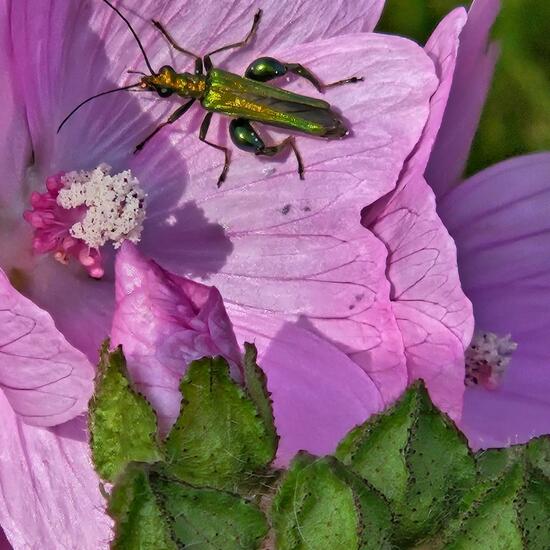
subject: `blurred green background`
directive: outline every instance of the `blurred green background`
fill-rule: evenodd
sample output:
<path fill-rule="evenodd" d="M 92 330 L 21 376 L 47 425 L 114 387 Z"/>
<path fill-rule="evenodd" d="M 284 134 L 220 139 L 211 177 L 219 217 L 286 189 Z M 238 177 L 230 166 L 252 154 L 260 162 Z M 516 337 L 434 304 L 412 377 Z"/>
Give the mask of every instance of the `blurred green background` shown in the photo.
<path fill-rule="evenodd" d="M 501 0 L 502 9 L 493 31 L 493 38 L 500 42 L 502 51 L 496 70 L 493 83 L 470 155 L 466 174 L 472 174 L 490 165 L 507 158 L 526 153 L 550 148 L 550 0 Z M 386 7 L 378 30 L 409 36 L 421 43 L 425 42 L 441 18 L 456 6 L 470 6 L 471 0 L 386 0 Z"/>

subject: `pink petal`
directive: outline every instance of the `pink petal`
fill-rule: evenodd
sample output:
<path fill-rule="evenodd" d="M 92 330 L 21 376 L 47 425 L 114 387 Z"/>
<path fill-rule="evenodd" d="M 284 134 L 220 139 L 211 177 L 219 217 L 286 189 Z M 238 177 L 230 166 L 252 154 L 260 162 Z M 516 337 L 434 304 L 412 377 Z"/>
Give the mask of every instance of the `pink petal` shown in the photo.
<path fill-rule="evenodd" d="M 10 36 L 7 12 L 7 3 L 3 1 L 0 5 L 0 104 L 2 108 L 0 112 L 0 142 L 2 146 L 0 150 L 0 165 L 2 169 L 2 182 L 0 186 L 0 215 L 4 225 L 8 216 L 12 220 L 22 213 L 23 206 L 21 189 L 19 185 L 24 175 L 26 167 L 31 159 L 31 147 L 25 115 L 24 105 L 13 78 L 13 50 L 9 40 Z"/>
<path fill-rule="evenodd" d="M 103 279 L 98 280 L 88 277 L 78 265 L 74 271 L 50 258 L 44 258 L 29 274 L 29 286 L 25 288 L 25 295 L 42 309 L 51 314 L 58 329 L 72 346 L 85 353 L 89 360 L 95 364 L 98 359 L 98 351 L 101 344 L 109 335 L 109 326 L 114 308 L 114 275 L 111 267 Z"/>
<path fill-rule="evenodd" d="M 438 197 L 442 196 L 458 183 L 462 175 L 491 81 L 499 50 L 495 43 L 488 44 L 490 30 L 500 8 L 500 0 L 475 0 L 469 10 L 467 23 L 460 36 L 460 45 L 455 74 L 442 126 L 432 153 L 426 173 L 426 178 Z"/>
<path fill-rule="evenodd" d="M 550 432 L 550 390 L 548 333 L 550 329 L 550 271 L 548 263 L 550 244 L 550 218 L 547 213 L 550 202 L 550 154 L 544 153 L 508 160 L 480 173 L 451 191 L 440 204 L 440 212 L 457 244 L 461 277 L 465 291 L 473 302 L 477 329 L 510 335 L 519 344 L 501 386 L 494 392 L 476 388 L 467 391 L 464 413 L 463 426 L 472 444 L 479 447 L 496 446 L 527 441 L 533 436 Z"/>
<path fill-rule="evenodd" d="M 464 349 L 469 344 L 473 329 L 473 320 L 471 304 L 462 291 L 458 275 L 455 245 L 436 212 L 434 195 L 422 177 L 416 176 L 413 169 L 402 181 L 398 190 L 386 201 L 373 219 L 367 218 L 369 226 L 384 243 L 389 251 L 387 274 L 392 286 L 393 310 L 403 337 L 410 381 L 420 378 L 424 379 L 435 403 L 455 419 L 460 418 L 464 388 Z"/>
<path fill-rule="evenodd" d="M 148 398 L 159 414 L 161 431 L 167 432 L 179 414 L 181 397 L 179 383 L 187 365 L 193 360 L 206 356 L 222 355 L 229 360 L 234 378 L 240 379 L 240 352 L 220 295 L 217 290 L 171 274 L 164 270 L 154 262 L 145 259 L 132 244 L 125 243 L 117 257 L 116 266 L 116 297 L 117 305 L 113 320 L 112 345 L 122 344 L 128 363 L 128 369 L 139 390 Z"/>
<path fill-rule="evenodd" d="M 232 318 L 236 330 L 242 340 L 255 343 L 259 351 L 258 362 L 267 375 L 269 390 L 272 394 L 276 427 L 280 438 L 276 464 L 285 467 L 299 450 L 306 450 L 311 453 L 321 455 L 333 452 L 341 438 L 352 428 L 383 408 L 384 401 L 376 386 L 357 364 L 323 338 L 319 338 L 309 328 L 307 323 L 290 323 L 273 316 L 252 313 L 248 308 L 232 308 Z"/>
<path fill-rule="evenodd" d="M 107 549 L 111 538 L 110 521 L 104 511 L 105 506 L 99 490 L 100 481 L 91 464 L 84 417 L 80 417 L 66 424 L 50 429 L 27 425 L 19 420 L 4 396 L 0 392 L 0 413 L 2 420 L 0 436 L 0 522 L 12 546 L 18 549 L 75 548 L 99 550 Z"/>
<path fill-rule="evenodd" d="M 387 251 L 374 237 L 357 223 L 352 215 L 343 217 L 337 229 L 321 212 L 316 217 L 320 227 L 308 219 L 299 220 L 304 212 L 298 211 L 294 222 L 261 232 L 248 232 L 232 239 L 233 251 L 218 274 L 212 276 L 208 279 L 224 289 L 229 315 L 243 306 L 251 313 L 263 312 L 267 317 L 276 316 L 292 321 L 299 321 L 304 328 L 326 336 L 365 369 L 375 381 L 387 400 L 393 400 L 406 385 L 400 336 L 397 332 L 388 298 L 389 287 L 383 271 Z M 331 227 L 334 236 L 321 235 L 324 227 Z M 268 205 L 264 205 L 265 217 L 274 213 L 265 210 Z M 238 338 L 242 343 L 244 337 L 237 331 Z"/>
<path fill-rule="evenodd" d="M 413 157 L 408 164 L 410 168 L 415 167 L 419 174 L 423 174 L 430 158 L 431 153 L 439 131 L 448 102 L 449 96 L 454 78 L 458 51 L 459 53 L 459 38 L 467 21 L 466 11 L 461 7 L 453 11 L 443 19 L 433 33 L 425 46 L 425 50 L 431 58 L 434 63 L 440 83 L 430 102 L 430 114 L 427 123 Z"/>
<path fill-rule="evenodd" d="M 458 49 L 458 39 L 465 22 L 465 11 L 457 8 L 441 22 L 428 42 L 426 49 L 434 62 L 440 81 L 438 88 L 431 98 L 431 112 L 419 143 L 407 164 L 396 191 L 369 208 L 365 213 L 363 221 L 384 243 L 389 253 L 387 273 L 392 289 L 393 310 L 404 341 L 409 381 L 423 377 L 435 403 L 455 419 L 460 419 L 464 389 L 464 350 L 470 341 L 473 329 L 473 320 L 471 304 L 462 291 L 459 281 L 455 246 L 436 212 L 434 196 L 422 176 L 441 122 L 451 86 Z"/>
<path fill-rule="evenodd" d="M 31 144 L 22 95 L 14 80 L 13 46 L 10 41 L 10 34 L 7 2 L 0 2 L 0 116 L 0 166 L 3 172 L 0 184 L 0 267 L 27 269 L 32 263 L 27 242 L 31 237 L 29 228 L 21 222 L 23 213 L 26 208 L 27 192 L 21 183 L 32 160 Z"/>
<path fill-rule="evenodd" d="M 189 183 L 178 201 L 164 202 L 164 211 L 157 210 L 143 239 L 144 249 L 163 265 L 177 273 L 198 276 L 221 289 L 231 317 L 233 304 L 257 312 L 266 312 L 293 322 L 303 317 L 316 330 L 353 358 L 373 376 L 388 402 L 397 397 L 405 385 L 402 343 L 389 303 L 389 289 L 384 270 L 386 249 L 357 223 L 361 209 L 393 188 L 405 159 L 417 141 L 428 114 L 428 101 L 434 90 L 433 64 L 419 47 L 400 38 L 359 35 L 305 45 L 280 57 L 305 63 L 323 77 L 337 79 L 352 74 L 365 75 L 365 83 L 330 90 L 326 95 L 349 119 L 354 136 L 339 142 L 326 142 L 301 137 L 297 141 L 308 168 L 305 183 L 298 181 L 293 156 L 280 163 L 268 162 L 234 151 L 231 175 L 220 191 L 214 188 L 222 160 L 220 153 L 203 146 L 192 136 L 182 137 L 178 145 L 188 158 Z M 151 167 L 165 164 L 158 151 L 150 150 L 148 159 Z M 194 245 L 198 235 L 206 233 L 212 237 L 210 246 Z M 303 93 L 312 93 L 309 84 L 294 80 L 293 87 Z M 212 132 L 222 144 L 224 134 Z M 274 171 L 268 178 L 265 171 Z"/>
<path fill-rule="evenodd" d="M 17 72 L 27 106 L 27 113 L 33 138 L 37 182 L 59 169 L 90 168 L 106 161 L 116 169 L 132 167 L 149 193 L 149 221 L 145 233 L 150 233 L 156 249 L 160 238 L 169 249 L 171 243 L 182 240 L 179 226 L 165 226 L 173 211 L 178 223 L 184 217 L 193 223 L 193 231 L 205 248 L 193 246 L 193 255 L 203 258 L 210 255 L 208 272 L 217 269 L 224 260 L 216 256 L 218 243 L 211 240 L 220 236 L 220 226 L 206 219 L 189 194 L 183 196 L 186 185 L 186 165 L 192 162 L 200 171 L 214 163 L 218 171 L 220 156 L 201 146 L 200 156 L 195 154 L 200 113 L 198 109 L 174 129 L 177 133 L 163 132 L 142 155 L 131 155 L 136 142 L 158 123 L 159 118 L 175 108 L 174 104 L 122 93 L 99 99 L 84 109 L 56 136 L 55 131 L 60 121 L 78 102 L 91 94 L 128 81 L 125 69 L 144 67 L 139 51 L 124 24 L 102 3 L 70 3 L 52 0 L 36 4 L 27 0 L 12 3 L 10 13 Z M 254 44 L 241 53 L 218 58 L 226 66 L 233 66 L 240 59 L 239 71 L 244 70 L 246 64 L 275 44 L 279 47 L 344 32 L 371 30 L 382 6 L 379 0 L 360 4 L 341 0 L 322 7 L 312 0 L 298 2 L 263 2 L 266 19 Z M 109 275 L 99 284 L 75 277 L 51 259 L 46 259 L 33 272 L 26 294 L 42 307 L 47 308 L 69 341 L 93 357 L 102 338 L 101 328 L 110 314 L 112 305 L 108 295 Z M 244 1 L 232 3 L 231 17 L 215 2 L 173 3 L 148 0 L 134 10 L 125 2 L 155 66 L 170 60 L 174 53 L 149 23 L 152 16 L 162 19 L 179 39 L 200 52 L 207 48 L 206 40 L 233 40 L 248 30 L 255 6 Z M 414 142 L 412 135 L 425 117 L 425 107 L 419 99 L 429 93 L 431 71 L 415 46 L 407 44 L 416 68 L 403 95 L 391 93 L 389 99 L 381 96 L 384 111 L 388 101 L 403 99 L 410 90 L 411 98 L 403 108 L 404 124 L 412 127 L 403 132 Z M 371 145 L 377 148 L 404 131 L 394 121 L 388 129 L 372 132 Z M 178 132 L 193 132 L 192 145 L 173 146 Z M 91 330 L 81 330 L 81 325 L 74 322 L 73 306 L 84 309 L 83 320 Z M 204 267 L 187 262 L 188 273 L 205 275 Z M 379 166 L 370 166 L 379 173 L 394 156 L 381 155 Z M 183 69 L 190 66 L 185 56 L 177 56 L 175 62 Z M 387 70 L 382 76 L 381 92 L 390 93 L 384 78 L 391 76 Z M 393 55 L 400 57 L 407 52 L 407 47 L 393 47 Z M 213 190 L 215 177 L 213 170 L 208 173 L 208 190 Z M 67 287 L 67 296 L 57 301 L 57 289 Z M 222 250 L 227 251 L 232 245 L 222 241 Z M 401 78 L 396 65 L 392 79 Z M 380 44 L 378 56 L 383 57 L 384 49 Z M 349 72 L 356 72 L 353 63 L 349 63 Z M 71 82 L 71 86 L 60 86 L 60 82 Z M 255 171 L 265 165 L 258 161 Z M 348 104 L 354 95 L 348 92 Z M 396 155 L 399 161 L 406 152 Z M 198 179 L 193 186 L 197 191 Z"/>
<path fill-rule="evenodd" d="M 197 140 L 195 134 L 175 135 L 175 140 L 188 161 L 188 183 L 180 198 L 180 206 L 190 199 L 201 203 L 222 196 L 226 202 L 229 192 L 250 195 L 257 200 L 261 190 L 265 195 L 276 196 L 291 185 L 294 197 L 309 199 L 312 192 L 309 188 L 332 189 L 332 195 L 325 197 L 319 207 L 326 206 L 331 197 L 333 204 L 346 199 L 346 191 L 352 186 L 359 203 L 369 204 L 393 188 L 404 159 L 416 144 L 429 114 L 428 102 L 437 85 L 432 60 L 415 44 L 402 38 L 370 34 L 361 34 L 330 39 L 272 53 L 280 59 L 303 63 L 326 82 L 354 75 L 366 77 L 362 83 L 329 89 L 324 96 L 345 118 L 352 132 L 351 136 L 343 140 L 329 141 L 299 136 L 297 142 L 306 166 L 306 183 L 300 185 L 296 173 L 296 163 L 292 155 L 278 162 L 258 158 L 235 149 L 229 177 L 220 193 L 214 185 L 223 163 L 223 155 Z M 294 78 L 291 84 L 292 90 L 311 96 L 319 96 L 308 81 Z M 223 146 L 227 141 L 224 123 L 213 124 L 210 133 Z M 232 219 L 237 211 L 241 217 L 239 227 L 248 227 L 247 221 L 254 212 L 243 212 L 239 202 L 228 214 Z M 166 153 L 152 148 L 143 152 L 149 163 L 165 159 Z M 258 227 L 270 226 L 272 219 L 256 221 Z M 273 131 L 273 140 L 281 138 L 281 132 Z M 355 212 L 361 211 L 361 204 L 355 204 Z M 262 135 L 268 129 L 261 127 Z"/>
<path fill-rule="evenodd" d="M 88 401 L 93 391 L 93 383 L 94 369 L 83 354 L 68 344 L 64 337 L 56 328 L 49 314 L 42 310 L 15 290 L 4 273 L 0 269 L 0 386 L 14 410 L 25 422 L 40 426 L 52 426 L 69 420 L 86 410 Z"/>

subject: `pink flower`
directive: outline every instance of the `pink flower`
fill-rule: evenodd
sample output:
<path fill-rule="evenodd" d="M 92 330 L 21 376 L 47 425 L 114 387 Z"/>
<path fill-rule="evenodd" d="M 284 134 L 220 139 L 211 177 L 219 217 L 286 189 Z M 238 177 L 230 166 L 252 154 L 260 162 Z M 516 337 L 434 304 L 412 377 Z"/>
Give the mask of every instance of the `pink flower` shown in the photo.
<path fill-rule="evenodd" d="M 79 7 L 53 2 L 38 9 L 23 2 L 12 5 L 11 19 L 20 32 L 14 34 L 14 56 L 34 147 L 36 188 L 43 193 L 42 181 L 61 170 L 92 169 L 105 160 L 117 170 L 129 167 L 148 195 L 148 213 L 140 248 L 170 271 L 214 284 L 221 289 L 240 341 L 254 337 L 254 329 L 271 339 L 287 323 L 298 324 L 297 333 L 327 337 L 336 344 L 342 359 L 370 371 L 386 401 L 395 398 L 406 385 L 401 338 L 391 312 L 384 269 L 385 247 L 357 223 L 361 206 L 373 202 L 394 186 L 405 158 L 417 141 L 428 114 L 428 101 L 436 85 L 432 63 L 420 48 L 405 39 L 367 34 L 342 36 L 291 47 L 298 37 L 319 38 L 344 30 L 371 29 L 381 4 L 313 9 L 313 4 L 295 4 L 290 25 L 280 34 L 275 23 L 290 15 L 280 4 L 265 8 L 266 18 L 253 48 L 229 55 L 224 65 L 239 71 L 256 54 L 266 50 L 285 59 L 299 59 L 328 79 L 363 73 L 370 76 L 361 85 L 335 88 L 326 97 L 342 110 L 354 131 L 351 138 L 330 143 L 304 138 L 299 144 L 308 169 L 306 185 L 297 182 L 293 160 L 267 163 L 236 151 L 228 180 L 220 191 L 214 185 L 223 156 L 196 140 L 197 114 L 154 139 L 139 156 L 132 155 L 133 145 L 154 126 L 153 115 L 174 108 L 164 103 L 121 94 L 102 99 L 80 111 L 56 138 L 56 125 L 79 100 L 123 78 L 129 65 L 138 67 L 143 62 L 132 38 L 123 24 L 107 6 Z M 73 261 L 68 269 L 50 257 L 43 257 L 25 292 L 53 314 L 58 326 L 73 344 L 94 357 L 111 311 L 112 277 L 106 257 L 106 275 L 99 281 L 90 281 Z M 135 25 L 156 67 L 172 53 L 149 21 L 149 14 L 169 22 L 175 36 L 186 37 L 197 50 L 207 50 L 208 32 L 196 33 L 198 22 L 174 13 L 174 5 L 139 4 L 144 19 Z M 255 7 L 232 7 L 232 26 L 217 36 L 219 42 L 245 33 Z M 87 331 L 74 322 L 74 306 L 85 305 Z M 84 71 L 80 60 L 85 51 L 96 52 L 91 70 Z M 71 34 L 64 31 L 84 22 L 103 35 L 85 31 Z M 218 7 L 208 13 L 211 27 L 224 18 Z M 312 93 L 309 83 L 296 80 L 292 84 L 297 90 Z M 39 281 L 48 276 L 48 291 L 40 293 Z M 268 325 L 264 330 L 260 322 L 245 321 L 252 313 Z M 337 24 L 326 9 L 345 15 Z M 44 36 L 51 36 L 52 52 L 44 48 Z M 226 135 L 213 128 L 212 135 L 222 142 Z M 59 89 L 60 80 L 73 84 Z M 201 17 L 205 17 L 205 4 L 201 3 Z M 177 57 L 185 67 L 188 60 Z"/>
<path fill-rule="evenodd" d="M 468 382 L 479 386 L 466 388 L 463 413 L 459 420 L 474 448 L 499 447 L 527 441 L 535 436 L 550 432 L 548 412 L 550 381 L 546 365 L 549 357 L 546 335 L 550 322 L 545 294 L 549 286 L 548 249 L 550 244 L 548 218 L 548 178 L 550 174 L 550 156 L 545 153 L 518 158 L 501 163 L 463 182 L 460 179 L 490 83 L 498 52 L 497 44 L 488 44 L 488 34 L 500 7 L 498 0 L 476 0 L 471 7 L 466 25 L 459 11 L 452 12 L 439 26 L 425 48 L 436 61 L 441 81 L 439 89 L 432 99 L 431 115 L 419 146 L 409 162 L 396 191 L 368 210 L 365 219 L 371 229 L 386 242 L 389 252 L 388 274 L 393 288 L 394 310 L 404 337 L 409 369 L 428 379 L 433 375 L 432 394 L 438 404 L 452 414 L 454 402 L 445 402 L 451 396 L 457 402 L 461 392 L 465 350 Z M 428 242 L 446 227 L 458 248 L 458 262 L 462 286 L 473 303 L 476 331 L 470 346 L 471 320 L 451 289 L 457 283 L 456 274 L 446 272 L 446 262 L 454 259 L 453 246 L 428 252 L 414 250 L 420 241 L 419 232 Z M 422 273 L 422 283 L 439 279 L 438 291 L 429 300 L 419 301 L 416 296 L 430 296 L 426 289 L 409 283 L 414 273 Z M 419 306 L 436 324 L 419 327 L 409 321 L 408 313 Z M 451 346 L 454 333 L 454 365 L 445 362 L 438 354 L 442 347 Z M 437 196 L 437 212 L 444 224 L 434 215 L 434 195 L 426 188 L 425 177 Z"/>
<path fill-rule="evenodd" d="M 306 64 L 327 81 L 363 74 L 364 83 L 329 90 L 325 96 L 348 120 L 353 134 L 342 142 L 297 138 L 306 167 L 306 182 L 298 181 L 293 158 L 266 161 L 235 151 L 228 179 L 219 191 L 215 185 L 224 156 L 196 139 L 201 115 L 198 109 L 151 141 L 139 156 L 132 155 L 133 147 L 176 107 L 143 95 L 114 94 L 86 106 L 56 135 L 58 123 L 80 100 L 128 81 L 125 70 L 143 68 L 143 59 L 126 27 L 104 3 L 7 1 L 1 39 L 5 43 L 2 93 L 11 100 L 1 117 L 0 138 L 13 149 L 2 150 L 5 179 L 0 187 L 0 267 L 33 303 L 49 313 L 66 340 L 94 361 L 114 307 L 113 255 L 108 246 L 86 256 L 99 233 L 77 243 L 74 223 L 86 226 L 82 207 L 76 219 L 58 212 L 58 177 L 84 184 L 110 177 L 101 165 L 108 162 L 118 186 L 126 181 L 115 174 L 129 168 L 147 197 L 136 209 L 147 208 L 139 249 L 175 275 L 145 261 L 126 244 L 119 260 L 115 333 L 121 342 L 131 331 L 124 332 L 124 310 L 132 307 L 132 292 L 150 300 L 149 313 L 157 317 L 153 338 L 175 328 L 174 349 L 130 349 L 132 371 L 166 408 L 166 424 L 174 415 L 174 352 L 188 359 L 205 350 L 219 350 L 231 359 L 238 376 L 237 342 L 255 341 L 274 396 L 276 421 L 282 437 L 279 459 L 284 464 L 300 447 L 321 454 L 332 450 L 344 432 L 397 397 L 413 377 L 424 376 L 437 399 L 455 415 L 461 414 L 459 380 L 464 368 L 457 358 L 471 330 L 468 303 L 458 285 L 453 243 L 439 223 L 426 187 L 400 185 L 398 197 L 417 193 L 415 220 L 428 219 L 428 230 L 414 222 L 411 245 L 431 269 L 412 270 L 410 300 L 401 292 L 402 307 L 396 309 L 395 280 L 407 285 L 404 276 L 388 280 L 386 270 L 387 242 L 359 225 L 360 211 L 394 189 L 405 161 L 421 137 L 430 110 L 437 112 L 435 98 L 445 94 L 463 11 L 450 24 L 450 65 L 436 79 L 432 56 L 403 38 L 370 34 L 384 2 L 262 2 L 265 18 L 253 46 L 215 59 L 224 67 L 241 73 L 249 62 L 263 53 Z M 59 545 L 59 540 L 75 541 L 82 516 L 90 531 L 77 537 L 81 548 L 104 548 L 110 536 L 109 522 L 103 518 L 97 480 L 90 466 L 84 432 L 66 424 L 50 431 L 30 432 L 10 405 L 8 411 L 21 430 L 11 429 L 13 457 L 30 457 L 37 462 L 17 462 L 6 481 L 29 478 L 29 498 L 11 500 L 0 522 L 15 547 Z M 256 7 L 243 0 L 222 9 L 218 2 L 146 2 L 124 5 L 156 68 L 169 61 L 183 71 L 191 66 L 187 58 L 175 54 L 149 22 L 152 16 L 165 22 L 177 40 L 200 53 L 245 35 Z M 62 490 L 40 484 L 50 479 L 40 465 L 58 455 L 51 467 Z M 210 129 L 211 140 L 226 143 L 226 120 Z M 295 79 L 288 86 L 304 94 L 317 95 L 308 83 Z M 152 361 L 159 369 L 163 383 L 153 387 L 147 369 Z M 135 268 L 140 289 L 121 273 L 120 265 Z M 203 285 L 215 285 L 220 291 L 237 340 L 232 338 L 218 292 Z M 437 363 L 423 363 L 414 355 L 419 348 L 421 358 L 437 350 Z M 31 523 L 13 506 L 34 510 Z"/>
<path fill-rule="evenodd" d="M 549 252 L 550 248 L 550 225 L 548 211 L 550 200 L 550 154 L 543 153 L 514 159 L 495 165 L 451 189 L 440 200 L 438 209 L 457 244 L 461 277 L 466 292 L 473 302 L 477 330 L 509 337 L 518 346 L 509 359 L 509 365 L 496 389 L 487 389 L 481 386 L 466 391 L 462 428 L 475 448 L 499 447 L 525 442 L 535 436 L 550 433 L 550 374 L 548 368 L 550 355 L 547 337 L 550 326 L 548 303 L 550 284 Z"/>
<path fill-rule="evenodd" d="M 471 340 L 473 325 L 471 304 L 462 291 L 456 267 L 456 248 L 436 211 L 434 196 L 423 176 L 432 148 L 440 127 L 450 91 L 458 55 L 464 46 L 460 39 L 463 35 L 466 23 L 471 24 L 462 8 L 450 13 L 439 25 L 426 45 L 426 51 L 434 62 L 440 82 L 438 88 L 431 99 L 431 112 L 420 141 L 405 166 L 396 189 L 365 210 L 362 222 L 385 244 L 388 251 L 387 264 L 387 275 L 391 285 L 391 298 L 392 308 L 403 338 L 409 382 L 421 377 L 425 380 L 435 403 L 457 421 L 461 418 L 464 389 L 464 353 Z"/>
<path fill-rule="evenodd" d="M 436 193 L 439 213 L 457 245 L 462 286 L 473 303 L 477 333 L 467 357 L 489 359 L 489 372 L 475 371 L 481 385 L 466 389 L 462 427 L 475 448 L 499 447 L 527 441 L 533 437 L 550 432 L 549 404 L 550 378 L 548 370 L 549 350 L 546 337 L 550 323 L 548 308 L 550 230 L 548 223 L 548 179 L 550 175 L 550 156 L 545 153 L 513 159 L 496 165 L 461 183 L 460 179 L 490 83 L 498 52 L 497 44 L 487 44 L 488 33 L 499 9 L 498 0 L 476 0 L 471 8 L 469 21 L 463 32 L 457 68 L 443 122 L 426 173 L 426 178 Z M 507 370 L 500 373 L 498 362 Z"/>
<path fill-rule="evenodd" d="M 473 328 L 471 305 L 461 290 L 456 267 L 456 248 L 435 211 L 435 201 L 427 185 L 421 178 L 443 115 L 455 66 L 460 34 L 466 21 L 465 10 L 456 10 L 441 24 L 426 48 L 440 76 L 439 86 L 431 100 L 432 110 L 420 142 L 409 160 L 397 192 L 374 203 L 375 220 L 371 230 L 389 250 L 390 310 L 383 306 L 382 293 L 386 299 L 385 275 L 366 284 L 368 303 L 360 304 L 366 293 L 355 282 L 368 276 L 362 265 L 365 259 L 379 277 L 385 255 L 370 233 L 357 226 L 353 216 L 340 216 L 334 221 L 333 212 L 305 218 L 293 201 L 305 201 L 293 187 L 283 190 L 287 198 L 276 210 L 271 204 L 278 188 L 270 187 L 270 199 L 265 199 L 263 189 L 247 189 L 247 199 L 255 208 L 251 214 L 242 213 L 232 192 L 212 194 L 200 203 L 226 220 L 225 227 L 236 227 L 230 243 L 235 247 L 223 268 L 208 278 L 221 289 L 239 341 L 254 341 L 259 347 L 259 361 L 268 376 L 268 385 L 273 394 L 276 424 L 282 439 L 277 461 L 284 465 L 301 447 L 320 454 L 330 452 L 345 431 L 397 397 L 408 382 L 420 377 L 426 379 L 435 401 L 455 418 L 460 418 L 464 388 L 464 352 L 470 341 Z M 130 369 L 162 414 L 167 428 L 173 421 L 180 405 L 177 384 L 184 367 L 165 335 L 176 336 L 189 321 L 184 310 L 175 324 L 165 294 L 173 295 L 172 276 L 126 249 L 117 259 L 118 273 L 131 273 L 119 287 L 118 304 L 113 325 L 115 340 L 138 353 L 129 356 Z M 312 278 L 308 271 L 313 264 L 318 270 L 327 264 L 332 274 L 352 274 L 350 289 L 357 294 L 341 304 L 347 290 L 325 275 Z M 367 251 L 342 270 L 338 253 L 349 251 L 350 235 Z M 330 231 L 346 242 L 330 246 L 331 256 L 317 254 Z M 178 272 L 175 249 L 161 263 Z M 346 207 L 345 195 L 329 206 L 335 213 Z M 373 338 L 385 323 L 378 346 L 369 345 Z M 169 377 L 155 377 L 173 362 Z M 362 188 L 353 187 L 354 208 Z M 312 329 L 320 336 L 329 337 L 331 343 L 313 336 Z M 391 338 L 398 324 L 400 341 Z M 331 301 L 332 288 L 343 290 Z M 384 289 L 369 296 L 378 283 Z M 361 169 L 368 159 L 363 156 L 357 166 Z M 336 189 L 338 182 L 333 178 L 331 188 Z M 263 264 L 253 265 L 260 256 Z M 154 310 L 155 322 L 148 318 Z M 300 257 L 294 251 L 302 246 Z M 248 223 L 254 231 L 242 227 Z"/>

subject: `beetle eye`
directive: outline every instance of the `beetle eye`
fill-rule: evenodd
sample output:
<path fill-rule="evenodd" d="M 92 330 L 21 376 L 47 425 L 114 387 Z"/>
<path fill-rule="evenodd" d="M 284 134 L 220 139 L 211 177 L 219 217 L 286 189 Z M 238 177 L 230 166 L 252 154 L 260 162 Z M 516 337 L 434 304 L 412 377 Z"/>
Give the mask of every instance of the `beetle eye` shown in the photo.
<path fill-rule="evenodd" d="M 173 92 L 170 90 L 166 88 L 161 88 L 157 89 L 157 93 L 158 93 L 160 97 L 165 98 L 171 96 Z"/>

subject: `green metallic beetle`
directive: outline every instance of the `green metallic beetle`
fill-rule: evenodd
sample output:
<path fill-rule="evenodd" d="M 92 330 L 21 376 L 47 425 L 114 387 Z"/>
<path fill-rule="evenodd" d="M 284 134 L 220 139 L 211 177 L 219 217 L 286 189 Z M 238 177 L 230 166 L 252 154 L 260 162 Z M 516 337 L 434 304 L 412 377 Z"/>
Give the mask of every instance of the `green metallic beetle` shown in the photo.
<path fill-rule="evenodd" d="M 136 40 L 151 74 L 137 73 L 143 75 L 140 82 L 94 95 L 78 105 L 60 124 L 58 132 L 75 112 L 92 99 L 118 91 L 137 89 L 156 93 L 163 99 L 175 94 L 189 100 L 175 111 L 135 148 L 135 152 L 139 152 L 149 140 L 165 126 L 173 123 L 185 114 L 195 101 L 199 100 L 203 108 L 208 111 L 200 127 L 199 140 L 225 153 L 224 166 L 218 180 L 218 188 L 226 178 L 230 162 L 228 148 L 210 142 L 206 138 L 213 114 L 218 113 L 234 118 L 229 125 L 230 138 L 239 149 L 259 155 L 273 156 L 290 147 L 296 157 L 300 179 L 304 179 L 303 163 L 292 136 L 287 137 L 279 144 L 267 146 L 252 126 L 251 121 L 287 129 L 304 134 L 331 139 L 340 139 L 348 134 L 348 130 L 328 102 L 291 92 L 265 83 L 290 72 L 308 80 L 321 92 L 330 87 L 362 81 L 362 77 L 353 77 L 329 84 L 324 84 L 304 66 L 296 63 L 284 63 L 270 57 L 262 57 L 252 62 L 247 69 L 244 77 L 213 67 L 211 56 L 222 51 L 246 46 L 255 35 L 262 15 L 261 9 L 256 12 L 251 29 L 243 40 L 217 49 L 201 57 L 179 46 L 158 21 L 152 22 L 176 50 L 195 59 L 195 73 L 178 73 L 170 65 L 164 65 L 158 72 L 153 69 L 139 38 L 129 22 L 109 0 L 103 0 L 126 23 Z"/>

